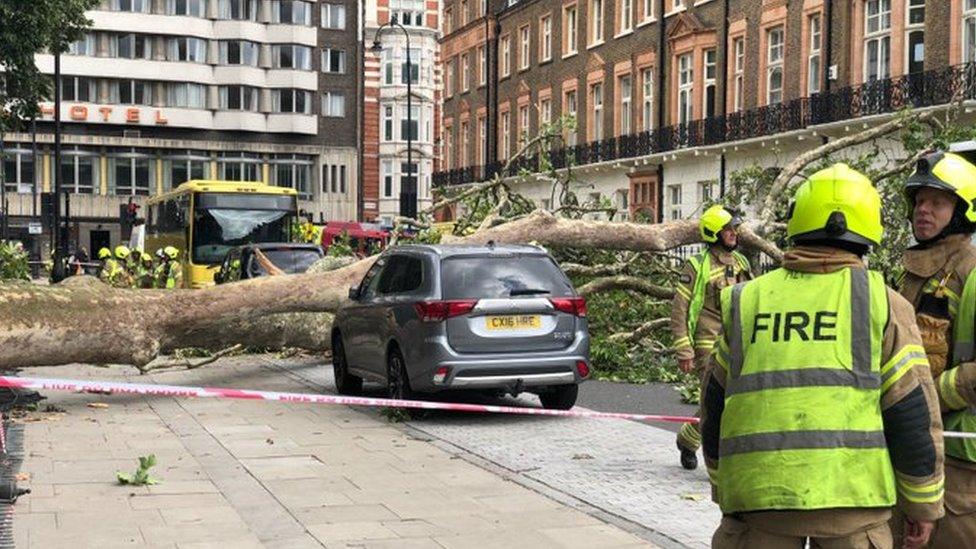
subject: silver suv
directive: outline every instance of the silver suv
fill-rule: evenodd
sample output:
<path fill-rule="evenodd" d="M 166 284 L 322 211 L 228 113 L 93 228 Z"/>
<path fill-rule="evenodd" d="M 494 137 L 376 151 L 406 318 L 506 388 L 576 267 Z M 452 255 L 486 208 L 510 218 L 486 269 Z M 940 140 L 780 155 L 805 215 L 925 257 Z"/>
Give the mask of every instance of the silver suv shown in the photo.
<path fill-rule="evenodd" d="M 579 383 L 589 375 L 589 342 L 585 300 L 577 295 L 567 277 L 545 250 L 530 246 L 494 246 L 411 245 L 392 248 L 383 253 L 357 286 L 349 290 L 350 301 L 337 312 L 332 333 L 334 373 L 338 391 L 343 394 L 359 393 L 364 379 L 386 384 L 390 398 L 410 399 L 417 394 L 453 390 L 489 390 L 515 394 L 525 391 L 537 393 L 546 408 L 569 409 L 575 404 Z"/>

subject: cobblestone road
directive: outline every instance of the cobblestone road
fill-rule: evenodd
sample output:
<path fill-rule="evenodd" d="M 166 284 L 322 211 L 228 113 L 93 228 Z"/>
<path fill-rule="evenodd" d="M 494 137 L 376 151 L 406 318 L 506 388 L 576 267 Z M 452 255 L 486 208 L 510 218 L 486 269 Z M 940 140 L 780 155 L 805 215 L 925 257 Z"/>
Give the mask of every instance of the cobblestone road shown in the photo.
<path fill-rule="evenodd" d="M 678 465 L 673 433 L 650 425 L 618 420 L 477 415 L 458 413 L 435 413 L 419 421 L 408 422 L 409 427 L 460 448 L 530 481 L 542 484 L 562 494 L 652 531 L 654 541 L 664 546 L 709 547 L 711 534 L 720 520 L 720 512 L 712 502 L 705 470 L 685 471 Z M 288 372 L 328 391 L 334 391 L 331 368 L 321 364 L 286 366 L 268 364 L 273 368 Z M 525 403 L 534 402 L 534 397 L 525 397 Z"/>

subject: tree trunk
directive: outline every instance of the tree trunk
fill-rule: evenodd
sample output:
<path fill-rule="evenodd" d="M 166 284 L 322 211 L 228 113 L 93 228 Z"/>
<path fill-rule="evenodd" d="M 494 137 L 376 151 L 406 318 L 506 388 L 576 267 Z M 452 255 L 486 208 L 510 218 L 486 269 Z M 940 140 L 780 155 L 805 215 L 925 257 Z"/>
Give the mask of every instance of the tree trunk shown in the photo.
<path fill-rule="evenodd" d="M 134 290 L 110 288 L 85 276 L 51 287 L 18 282 L 0 284 L 0 367 L 19 367 L 81 363 L 95 363 L 145 365 L 163 351 L 184 347 L 224 348 L 239 343 L 251 347 L 270 335 L 253 320 L 286 313 L 334 313 L 347 298 L 349 286 L 358 284 L 375 259 L 368 258 L 330 272 L 271 276 L 198 290 Z M 535 242 L 544 246 L 586 247 L 637 251 L 662 251 L 699 241 L 696 222 L 683 221 L 654 225 L 561 219 L 539 210 L 525 218 L 451 241 L 468 244 Z M 297 333 L 277 334 L 290 345 L 304 347 Z M 292 324 L 281 323 L 282 332 L 292 329 Z M 326 332 L 319 330 L 319 342 Z"/>

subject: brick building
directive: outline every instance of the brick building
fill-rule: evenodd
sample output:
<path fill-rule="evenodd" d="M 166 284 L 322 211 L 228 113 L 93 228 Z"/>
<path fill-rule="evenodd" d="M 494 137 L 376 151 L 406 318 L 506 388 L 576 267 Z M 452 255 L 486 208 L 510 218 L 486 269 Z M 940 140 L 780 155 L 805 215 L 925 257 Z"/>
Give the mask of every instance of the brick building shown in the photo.
<path fill-rule="evenodd" d="M 976 0 L 855 0 L 848 2 L 816 0 L 511 0 L 471 13 L 479 5 L 471 0 L 445 0 L 445 27 L 441 43 L 445 77 L 442 140 L 443 170 L 435 176 L 435 184 L 461 184 L 490 176 L 544 123 L 565 114 L 576 115 L 577 129 L 551 157 L 557 166 L 573 163 L 581 181 L 580 198 L 608 196 L 626 217 L 642 211 L 657 220 L 695 216 L 702 202 L 723 192 L 729 173 L 751 165 L 780 166 L 800 152 L 893 116 L 900 108 L 945 104 L 959 90 L 976 99 L 970 85 L 976 74 Z M 549 208 L 550 184 L 528 178 L 519 183 L 519 190 Z M 528 158 L 518 167 L 534 169 L 536 159 Z"/>

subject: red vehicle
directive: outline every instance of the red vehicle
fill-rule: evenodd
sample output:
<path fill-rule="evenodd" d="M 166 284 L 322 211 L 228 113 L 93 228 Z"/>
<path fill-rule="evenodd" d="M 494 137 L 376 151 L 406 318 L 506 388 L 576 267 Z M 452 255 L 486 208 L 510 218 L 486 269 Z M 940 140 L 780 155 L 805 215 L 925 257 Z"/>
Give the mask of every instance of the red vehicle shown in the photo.
<path fill-rule="evenodd" d="M 329 222 L 323 227 L 321 245 L 326 252 L 333 243 L 339 241 L 348 236 L 352 248 L 361 258 L 373 252 L 380 251 L 386 247 L 389 242 L 390 235 L 389 231 L 383 230 L 379 225 L 370 223 L 344 222 Z"/>

